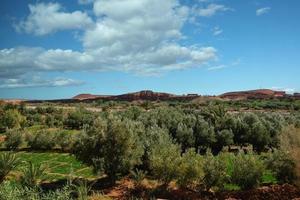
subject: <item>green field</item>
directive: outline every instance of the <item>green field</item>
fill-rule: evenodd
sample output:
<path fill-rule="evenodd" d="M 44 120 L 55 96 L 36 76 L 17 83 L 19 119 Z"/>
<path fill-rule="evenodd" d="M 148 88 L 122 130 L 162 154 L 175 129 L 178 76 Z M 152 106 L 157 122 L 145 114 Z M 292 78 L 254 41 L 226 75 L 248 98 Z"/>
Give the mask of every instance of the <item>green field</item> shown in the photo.
<path fill-rule="evenodd" d="M 34 164 L 43 164 L 46 168 L 46 181 L 53 181 L 63 179 L 70 177 L 75 178 L 80 178 L 91 179 L 95 178 L 91 168 L 87 166 L 76 160 L 75 156 L 65 153 L 37 153 L 21 152 L 16 153 L 22 162 L 10 175 L 10 178 L 15 178 L 19 175 L 21 170 L 26 166 L 26 161 L 30 161 Z"/>

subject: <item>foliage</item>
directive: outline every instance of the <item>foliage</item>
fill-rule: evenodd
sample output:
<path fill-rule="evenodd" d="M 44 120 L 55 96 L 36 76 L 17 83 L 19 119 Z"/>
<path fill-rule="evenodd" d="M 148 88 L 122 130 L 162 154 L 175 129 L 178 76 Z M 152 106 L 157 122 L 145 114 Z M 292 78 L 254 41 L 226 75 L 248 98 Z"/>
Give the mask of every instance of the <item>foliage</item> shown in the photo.
<path fill-rule="evenodd" d="M 11 171 L 19 164 L 19 159 L 15 154 L 8 152 L 10 153 L 4 153 L 0 154 L 0 185 L 4 180 L 5 178 L 9 173 Z"/>
<path fill-rule="evenodd" d="M 263 162 L 252 154 L 248 154 L 240 153 L 234 157 L 233 162 L 233 170 L 231 176 L 231 182 L 238 185 L 243 189 L 248 189 L 256 186 L 260 184 L 263 175 L 264 167 Z"/>
<path fill-rule="evenodd" d="M 180 146 L 176 145 L 172 141 L 168 136 L 169 135 L 164 135 L 158 142 L 151 147 L 149 158 L 150 164 L 150 169 L 154 176 L 165 184 L 167 184 L 172 180 L 176 178 L 178 173 L 178 168 L 180 161 Z"/>
<path fill-rule="evenodd" d="M 6 182 L 0 186 L 0 200 L 68 200 L 75 199 L 71 196 L 72 192 L 71 188 L 67 185 L 60 189 L 59 189 L 52 191 L 47 191 L 49 192 L 42 191 L 38 188 L 32 188 L 24 187 L 18 184 L 11 182 Z"/>
<path fill-rule="evenodd" d="M 55 135 L 49 131 L 45 130 L 40 130 L 36 133 L 28 133 L 26 136 L 27 145 L 32 149 L 35 150 L 48 150 L 52 149 L 55 145 Z"/>
<path fill-rule="evenodd" d="M 23 140 L 23 135 L 21 130 L 19 129 L 8 129 L 5 134 L 6 135 L 5 142 L 5 147 L 10 150 L 15 150 L 22 144 Z"/>
<path fill-rule="evenodd" d="M 202 181 L 205 188 L 207 190 L 212 189 L 210 188 L 215 187 L 218 189 L 222 189 L 224 188 L 224 184 L 228 181 L 228 175 L 226 170 L 227 168 L 226 160 L 224 159 L 220 156 L 214 156 L 208 151 L 206 155 L 204 160 L 203 167 L 204 176 Z"/>
<path fill-rule="evenodd" d="M 275 150 L 273 153 L 269 153 L 267 157 L 266 158 L 265 163 L 266 167 L 272 171 L 275 175 L 275 176 L 280 183 L 292 183 L 296 178 L 295 163 L 290 156 L 290 155 L 284 152 L 279 150 Z"/>
<path fill-rule="evenodd" d="M 76 193 L 77 193 L 77 199 L 80 200 L 87 200 L 88 198 L 89 193 L 91 190 L 91 186 L 88 185 L 86 181 L 80 181 L 78 185 L 74 185 Z"/>
<path fill-rule="evenodd" d="M 27 162 L 27 166 L 21 171 L 23 172 L 21 178 L 20 176 L 20 181 L 21 185 L 32 188 L 35 187 L 37 187 L 40 181 L 44 179 L 45 173 L 45 167 L 39 164 L 33 164 L 31 161 Z"/>
<path fill-rule="evenodd" d="M 203 179 L 204 174 L 203 169 L 203 160 L 201 156 L 195 152 L 195 149 L 189 149 L 187 152 L 182 155 L 178 168 L 178 171 L 176 179 L 178 184 L 182 187 L 190 187 L 194 186 L 199 183 L 200 180 Z"/>
<path fill-rule="evenodd" d="M 136 187 L 140 187 L 142 182 L 146 176 L 146 172 L 142 170 L 138 169 L 134 169 L 136 170 L 132 170 L 130 171 L 131 177 L 134 180 Z"/>
<path fill-rule="evenodd" d="M 67 128 L 72 129 L 78 129 L 76 130 L 82 129 L 86 125 L 92 125 L 93 121 L 93 114 L 82 108 L 79 108 L 74 111 L 70 112 L 64 122 L 64 124 Z"/>
<path fill-rule="evenodd" d="M 294 173 L 296 173 L 296 178 L 297 178 L 296 182 L 299 186 L 300 184 L 300 179 L 299 181 L 300 175 L 300 128 L 291 125 L 284 128 L 279 136 L 280 149 L 283 153 L 287 155 L 286 159 L 290 159 L 292 160 L 287 162 L 291 165 L 293 161 L 294 169 Z"/>
<path fill-rule="evenodd" d="M 137 127 L 138 125 L 131 121 L 125 120 L 127 121 L 121 121 L 113 118 L 108 120 L 107 133 L 105 136 L 103 147 L 103 152 L 104 170 L 106 174 L 114 180 L 119 176 L 117 175 L 123 175 L 127 173 L 132 170 L 135 165 L 141 164 L 141 158 L 144 152 L 142 145 L 137 134 Z"/>
<path fill-rule="evenodd" d="M 0 131 L 2 132 L 6 130 L 7 129 L 18 129 L 24 126 L 25 122 L 26 122 L 26 118 L 16 109 L 9 109 L 0 114 Z"/>

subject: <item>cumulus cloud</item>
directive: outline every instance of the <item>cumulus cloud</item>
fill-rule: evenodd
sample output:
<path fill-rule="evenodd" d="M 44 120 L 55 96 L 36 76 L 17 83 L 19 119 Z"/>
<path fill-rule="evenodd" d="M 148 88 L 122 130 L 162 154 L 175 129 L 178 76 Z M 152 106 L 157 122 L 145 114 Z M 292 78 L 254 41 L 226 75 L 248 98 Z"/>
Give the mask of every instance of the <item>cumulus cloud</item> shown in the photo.
<path fill-rule="evenodd" d="M 194 46 L 182 45 L 180 41 L 185 37 L 181 30 L 184 25 L 188 20 L 189 16 L 190 8 L 182 5 L 176 0 L 125 0 L 121 1 L 117 0 L 94 0 L 93 11 L 96 18 L 95 23 L 83 12 L 77 11 L 70 13 L 63 12 L 61 6 L 56 3 L 30 5 L 30 13 L 26 20 L 19 23 L 20 28 L 26 32 L 41 35 L 50 33 L 61 30 L 77 28 L 82 28 L 84 31 L 81 39 L 83 50 L 79 51 L 68 49 L 49 49 L 30 47 L 18 47 L 0 50 L 0 78 L 12 79 L 16 79 L 28 72 L 39 72 L 54 71 L 58 72 L 67 71 L 78 71 L 93 70 L 97 71 L 112 70 L 145 75 L 154 75 L 175 70 L 181 70 L 193 67 L 198 67 L 206 63 L 214 60 L 217 56 L 217 51 L 214 47 L 208 46 Z M 216 10 L 226 10 L 229 8 L 223 7 Z M 79 1 L 79 3 L 83 3 L 88 1 Z"/>
<path fill-rule="evenodd" d="M 33 76 L 35 77 L 25 78 L 17 78 L 11 79 L 13 78 L 2 80 L 2 82 L 0 78 L 0 88 L 17 88 L 36 87 L 58 87 L 69 86 L 80 85 L 84 83 L 81 81 L 76 80 L 68 78 L 59 77 L 52 79 L 42 79 L 42 78 L 38 76 Z"/>
<path fill-rule="evenodd" d="M 264 8 L 260 8 L 256 10 L 256 15 L 259 16 L 267 13 L 272 9 L 269 7 L 262 7 Z"/>
<path fill-rule="evenodd" d="M 220 4 L 216 4 L 212 3 L 208 5 L 206 6 L 208 7 L 196 8 L 194 9 L 194 13 L 199 16 L 204 17 L 209 17 L 213 16 L 219 12 L 221 12 L 233 10 L 232 8 L 226 7 L 227 6 Z"/>
<path fill-rule="evenodd" d="M 44 35 L 55 32 L 60 30 L 79 29 L 85 29 L 93 24 L 92 20 L 86 13 L 79 11 L 75 11 L 70 13 L 66 12 L 63 12 L 62 6 L 58 3 L 38 3 L 35 5 L 29 4 L 30 15 L 26 19 L 15 25 L 16 30 L 20 32 L 32 33 L 36 35 Z"/>

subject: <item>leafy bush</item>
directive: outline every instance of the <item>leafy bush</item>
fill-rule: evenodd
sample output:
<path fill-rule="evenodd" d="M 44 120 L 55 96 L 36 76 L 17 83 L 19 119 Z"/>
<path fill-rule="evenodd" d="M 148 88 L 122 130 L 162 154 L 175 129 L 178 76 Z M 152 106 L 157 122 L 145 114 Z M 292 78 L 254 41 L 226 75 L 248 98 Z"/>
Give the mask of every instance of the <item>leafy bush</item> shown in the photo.
<path fill-rule="evenodd" d="M 218 189 L 222 189 L 224 188 L 224 184 L 228 181 L 227 166 L 226 160 L 219 156 L 213 156 L 210 151 L 206 153 L 203 165 L 204 178 L 203 176 L 203 182 L 202 182 L 206 190 L 208 190 L 212 188 L 212 187 L 216 187 Z"/>
<path fill-rule="evenodd" d="M 163 138 L 151 147 L 149 158 L 150 164 L 150 168 L 154 176 L 165 184 L 167 184 L 172 180 L 176 178 L 178 173 L 178 168 L 180 161 L 180 146 L 173 143 L 171 139 L 166 134 Z"/>
<path fill-rule="evenodd" d="M 61 132 L 58 132 L 55 138 L 56 144 L 64 151 L 69 151 L 74 148 L 73 147 L 75 142 L 75 135 L 77 136 L 77 134 L 72 134 L 68 133 L 64 131 L 59 131 Z"/>
<path fill-rule="evenodd" d="M 0 156 L 0 185 L 4 180 L 5 178 L 11 170 L 13 170 L 19 164 L 19 160 L 17 156 L 15 154 L 11 153 L 1 153 Z"/>
<path fill-rule="evenodd" d="M 107 121 L 101 121 L 101 118 L 95 121 L 94 125 L 80 135 L 74 146 L 74 152 L 77 158 L 94 167 L 93 169 L 102 170 L 110 177 L 113 182 L 121 175 L 129 173 L 136 165 L 141 164 L 141 158 L 144 152 L 141 141 L 138 134 L 138 124 L 129 120 L 123 121 L 112 116 L 111 115 Z"/>
<path fill-rule="evenodd" d="M 204 174 L 203 169 L 203 160 L 201 156 L 195 152 L 195 149 L 189 149 L 187 152 L 182 155 L 178 168 L 177 178 L 177 183 L 182 187 L 187 187 L 196 185 L 199 181 L 203 179 Z"/>
<path fill-rule="evenodd" d="M 0 186 L 0 200 L 70 200 L 74 199 L 71 194 L 72 194 L 72 189 L 67 185 L 60 189 L 48 191 L 49 192 L 42 191 L 38 188 L 34 188 L 24 187 L 20 185 L 13 182 L 6 182 Z"/>
<path fill-rule="evenodd" d="M 90 112 L 82 108 L 79 108 L 74 111 L 70 112 L 64 122 L 64 124 L 67 128 L 72 129 L 78 129 L 76 130 L 82 129 L 86 125 L 92 125 L 94 120 L 94 118 L 92 112 Z"/>
<path fill-rule="evenodd" d="M 131 170 L 132 170 L 135 165 L 141 164 L 141 158 L 144 152 L 143 148 L 138 135 L 137 136 L 138 124 L 128 120 L 122 121 L 113 118 L 108 120 L 107 132 L 104 139 L 103 150 L 104 172 L 114 181 L 120 175 L 126 174 Z"/>
<path fill-rule="evenodd" d="M 46 130 L 41 130 L 35 133 L 28 133 L 26 136 L 27 145 L 32 149 L 35 150 L 51 150 L 55 145 L 55 138 L 54 134 Z"/>
<path fill-rule="evenodd" d="M 16 128 L 17 129 L 23 127 L 26 122 L 26 119 L 18 110 L 14 109 L 9 109 L 1 113 L 0 120 L 0 131 L 2 132 L 6 130 L 7 128 L 10 129 Z"/>
<path fill-rule="evenodd" d="M 233 162 L 233 170 L 231 175 L 231 179 L 232 183 L 239 185 L 242 189 L 247 189 L 252 188 L 259 185 L 263 175 L 264 167 L 263 162 L 258 158 L 252 154 L 247 155 L 243 153 L 240 153 L 234 157 Z"/>
<path fill-rule="evenodd" d="M 20 179 L 20 181 L 21 185 L 32 188 L 38 186 L 39 182 L 44 179 L 45 173 L 45 169 L 47 168 L 43 167 L 45 166 L 39 165 L 34 164 L 31 162 L 26 163 L 29 165 L 23 169 L 23 173 Z"/>
<path fill-rule="evenodd" d="M 5 142 L 5 147 L 10 150 L 15 150 L 22 144 L 23 140 L 23 135 L 21 131 L 22 130 L 16 129 L 8 129 L 5 134 L 6 135 Z"/>
<path fill-rule="evenodd" d="M 265 161 L 266 167 L 272 171 L 277 179 L 280 183 L 289 183 L 293 182 L 296 178 L 295 163 L 290 156 L 290 155 L 284 152 L 279 150 L 275 150 L 273 153 L 269 153 Z"/>
<path fill-rule="evenodd" d="M 284 152 L 284 153 L 288 155 L 287 157 L 291 159 L 294 163 L 295 171 L 297 179 L 296 182 L 299 186 L 300 184 L 300 179 L 299 181 L 300 175 L 300 128 L 297 128 L 293 126 L 286 126 L 282 131 L 279 136 L 280 146 L 280 150 Z"/>
<path fill-rule="evenodd" d="M 131 176 L 135 183 L 136 188 L 137 187 L 140 187 L 142 182 L 146 176 L 146 172 L 142 170 L 137 169 L 135 170 L 131 170 Z"/>

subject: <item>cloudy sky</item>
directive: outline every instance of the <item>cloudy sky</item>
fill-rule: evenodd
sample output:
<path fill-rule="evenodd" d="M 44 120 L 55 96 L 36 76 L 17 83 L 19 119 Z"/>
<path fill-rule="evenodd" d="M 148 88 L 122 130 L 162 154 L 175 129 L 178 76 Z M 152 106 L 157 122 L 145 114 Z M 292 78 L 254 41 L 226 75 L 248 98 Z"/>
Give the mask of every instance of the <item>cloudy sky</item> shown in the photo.
<path fill-rule="evenodd" d="M 2 0 L 0 8 L 1 15 L 0 22 L 0 98 L 50 99 L 71 97 L 79 93 L 118 94 L 146 89 L 181 94 L 188 93 L 211 94 L 219 94 L 227 91 L 266 88 L 295 92 L 300 90 L 300 21 L 300 0 L 249 0 L 245 1 L 237 0 L 71 0 L 25 0 Z"/>

